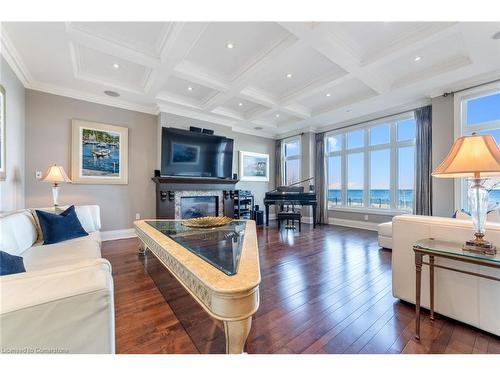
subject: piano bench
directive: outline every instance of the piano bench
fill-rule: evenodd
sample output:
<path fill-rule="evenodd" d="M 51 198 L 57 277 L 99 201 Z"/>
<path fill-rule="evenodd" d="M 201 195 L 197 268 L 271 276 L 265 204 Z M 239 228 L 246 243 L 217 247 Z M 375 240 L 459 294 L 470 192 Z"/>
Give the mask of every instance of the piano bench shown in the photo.
<path fill-rule="evenodd" d="M 301 230 L 301 212 L 299 211 L 282 211 L 277 214 L 278 228 L 279 231 L 281 228 L 281 222 L 287 220 L 285 221 L 290 221 L 291 219 L 293 226 L 295 221 L 298 221 L 299 225 L 299 233 Z"/>

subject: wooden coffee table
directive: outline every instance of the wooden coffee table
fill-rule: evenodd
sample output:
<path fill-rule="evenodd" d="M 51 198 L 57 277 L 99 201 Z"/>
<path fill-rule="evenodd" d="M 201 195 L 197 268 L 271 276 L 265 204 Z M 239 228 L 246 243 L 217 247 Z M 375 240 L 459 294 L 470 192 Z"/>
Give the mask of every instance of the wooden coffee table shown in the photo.
<path fill-rule="evenodd" d="M 259 307 L 259 297 L 260 271 L 255 222 L 251 220 L 234 221 L 222 227 L 209 229 L 192 229 L 184 226 L 180 220 L 141 220 L 134 223 L 137 234 L 141 243 L 141 252 L 150 251 L 209 315 L 223 322 L 226 341 L 226 353 L 230 354 L 243 353 L 245 343 L 251 327 L 252 316 Z"/>

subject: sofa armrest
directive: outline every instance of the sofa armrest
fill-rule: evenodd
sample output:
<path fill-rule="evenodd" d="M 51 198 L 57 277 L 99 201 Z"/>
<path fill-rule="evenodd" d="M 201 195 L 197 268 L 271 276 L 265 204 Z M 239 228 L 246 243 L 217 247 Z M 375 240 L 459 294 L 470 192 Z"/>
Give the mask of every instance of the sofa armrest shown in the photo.
<path fill-rule="evenodd" d="M 113 353 L 115 349 L 114 332 L 114 317 L 113 284 L 110 263 L 104 259 L 95 259 L 80 262 L 70 266 L 63 266 L 37 271 L 4 276 L 0 278 L 0 321 L 2 328 L 0 335 L 0 346 L 4 352 L 23 348 L 37 352 L 56 350 L 72 353 Z"/>

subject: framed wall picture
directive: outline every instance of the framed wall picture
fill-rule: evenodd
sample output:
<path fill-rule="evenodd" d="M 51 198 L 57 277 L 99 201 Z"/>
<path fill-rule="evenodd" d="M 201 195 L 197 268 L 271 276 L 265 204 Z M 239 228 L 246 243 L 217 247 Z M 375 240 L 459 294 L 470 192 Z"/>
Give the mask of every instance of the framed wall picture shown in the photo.
<path fill-rule="evenodd" d="M 239 151 L 239 165 L 240 181 L 262 181 L 269 182 L 269 155 L 265 154 L 243 151 Z"/>
<path fill-rule="evenodd" d="M 72 147 L 71 178 L 73 183 L 88 184 L 128 184 L 128 128 L 112 125 L 79 120 L 72 120 Z"/>
<path fill-rule="evenodd" d="M 6 180 L 6 92 L 4 87 L 0 84 L 0 180 Z"/>

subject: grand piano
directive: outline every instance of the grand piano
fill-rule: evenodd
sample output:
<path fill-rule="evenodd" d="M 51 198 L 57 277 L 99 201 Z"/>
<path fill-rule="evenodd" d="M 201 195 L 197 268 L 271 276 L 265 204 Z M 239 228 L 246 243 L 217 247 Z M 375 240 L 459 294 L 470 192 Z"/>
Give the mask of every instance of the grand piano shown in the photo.
<path fill-rule="evenodd" d="M 269 226 L 269 208 L 271 205 L 275 205 L 279 207 L 285 205 L 291 205 L 312 206 L 313 216 L 313 227 L 316 228 L 316 219 L 317 197 L 315 191 L 305 192 L 303 186 L 294 186 L 313 179 L 311 178 L 286 186 L 279 186 L 275 189 L 265 194 L 264 200 L 266 220 L 266 226 Z"/>

